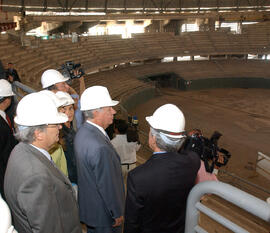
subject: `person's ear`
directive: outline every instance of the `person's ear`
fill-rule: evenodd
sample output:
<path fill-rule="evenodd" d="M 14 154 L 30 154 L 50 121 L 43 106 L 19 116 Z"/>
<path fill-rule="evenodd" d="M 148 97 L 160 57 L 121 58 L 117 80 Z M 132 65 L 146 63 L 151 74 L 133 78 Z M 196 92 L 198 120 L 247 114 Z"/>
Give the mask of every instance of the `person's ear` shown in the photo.
<path fill-rule="evenodd" d="M 37 129 L 37 130 L 34 131 L 34 140 L 37 141 L 42 141 L 43 140 L 45 131 L 42 131 Z"/>
<path fill-rule="evenodd" d="M 152 134 L 153 145 L 156 147 L 157 146 L 156 141 L 156 136 L 153 136 Z"/>

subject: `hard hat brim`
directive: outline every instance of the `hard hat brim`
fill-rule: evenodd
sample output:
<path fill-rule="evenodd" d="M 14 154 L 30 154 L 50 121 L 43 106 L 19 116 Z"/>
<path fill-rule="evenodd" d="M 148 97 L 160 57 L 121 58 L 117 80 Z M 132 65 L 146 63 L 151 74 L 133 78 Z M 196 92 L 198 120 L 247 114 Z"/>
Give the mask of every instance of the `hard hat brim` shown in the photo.
<path fill-rule="evenodd" d="M 59 98 L 59 106 L 56 107 L 63 107 L 71 105 L 75 103 L 73 99 L 73 101 L 68 101 L 64 98 Z"/>
<path fill-rule="evenodd" d="M 74 99 L 72 98 L 70 94 L 69 94 L 65 92 L 59 91 L 54 94 L 59 98 L 59 105 L 60 103 L 59 107 L 63 107 L 71 105 L 75 103 Z"/>
<path fill-rule="evenodd" d="M 146 120 L 152 128 L 157 129 L 159 128 L 156 126 L 154 119 L 153 121 L 153 116 L 148 116 L 144 118 L 146 119 Z"/>
<path fill-rule="evenodd" d="M 118 102 L 120 101 L 112 100 L 111 99 L 110 103 L 105 104 L 101 106 L 102 105 L 94 105 L 87 107 L 88 106 L 84 107 L 81 107 L 80 110 L 83 111 L 91 110 L 100 108 L 105 107 L 110 107 L 115 106 L 120 103 Z"/>
<path fill-rule="evenodd" d="M 37 122 L 33 121 L 33 120 L 28 122 L 22 121 L 16 115 L 14 119 L 14 120 L 16 124 L 24 126 L 37 126 L 42 125 L 55 124 L 59 124 L 64 123 L 68 121 L 68 117 L 63 113 L 57 113 L 57 115 L 52 119 L 48 119 L 48 121 L 44 122 L 38 122 L 39 119 L 37 119 Z"/>
<path fill-rule="evenodd" d="M 57 82 L 50 83 L 46 85 L 42 85 L 43 90 L 45 88 L 47 88 L 58 83 L 65 82 L 71 79 L 66 77 L 65 77 L 61 80 L 60 80 Z"/>
<path fill-rule="evenodd" d="M 149 116 L 144 118 L 146 119 L 146 120 L 152 128 L 156 130 L 160 130 L 157 124 L 155 123 L 157 123 L 153 117 L 154 116 Z M 184 135 L 177 135 L 162 133 L 163 135 L 173 138 L 181 139 L 182 138 L 186 136 Z M 174 133 L 182 133 L 180 132 L 171 132 Z"/>
<path fill-rule="evenodd" d="M 0 98 L 8 97 L 15 96 L 15 94 L 12 90 L 12 93 L 8 94 L 0 95 Z"/>

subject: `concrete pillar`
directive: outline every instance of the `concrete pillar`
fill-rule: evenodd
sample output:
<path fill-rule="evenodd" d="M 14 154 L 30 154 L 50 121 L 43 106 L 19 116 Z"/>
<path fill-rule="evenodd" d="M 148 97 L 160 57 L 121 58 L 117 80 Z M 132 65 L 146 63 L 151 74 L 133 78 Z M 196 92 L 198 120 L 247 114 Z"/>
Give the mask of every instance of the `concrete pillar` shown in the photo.
<path fill-rule="evenodd" d="M 240 21 L 239 23 L 238 21 L 237 28 L 238 26 L 237 30 L 240 35 L 242 32 L 242 21 Z"/>
<path fill-rule="evenodd" d="M 165 21 L 161 20 L 159 22 L 159 32 L 164 32 L 164 22 Z"/>

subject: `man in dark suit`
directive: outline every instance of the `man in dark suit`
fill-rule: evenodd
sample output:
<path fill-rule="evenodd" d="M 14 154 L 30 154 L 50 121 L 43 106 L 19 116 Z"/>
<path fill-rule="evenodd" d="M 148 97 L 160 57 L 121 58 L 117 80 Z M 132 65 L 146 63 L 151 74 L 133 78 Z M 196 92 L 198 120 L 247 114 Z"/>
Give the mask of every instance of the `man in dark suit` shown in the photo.
<path fill-rule="evenodd" d="M 4 184 L 6 199 L 11 210 L 16 230 L 21 233 L 29 233 L 33 232 L 37 233 L 81 233 L 81 228 L 75 194 L 71 184 L 67 177 L 55 166 L 48 151 L 52 145 L 58 141 L 59 135 L 60 124 L 67 121 L 67 116 L 62 113 L 58 113 L 56 106 L 52 99 L 47 95 L 40 93 L 33 93 L 24 97 L 19 103 L 17 109 L 17 114 L 14 120 L 18 127 L 18 131 L 16 134 L 20 142 L 13 150 L 10 156 L 6 171 Z"/>
<path fill-rule="evenodd" d="M 78 178 L 78 192 L 80 220 L 86 224 L 88 233 L 110 233 L 114 232 L 121 233 L 121 225 L 123 221 L 124 203 L 124 187 L 121 169 L 121 164 L 119 156 L 113 147 L 105 130 L 113 121 L 113 116 L 116 112 L 112 107 L 119 103 L 116 101 L 112 100 L 106 87 L 100 86 L 94 86 L 86 89 L 81 96 L 81 109 L 85 117 L 86 121 L 80 128 L 75 137 L 74 145 L 77 162 Z"/>
<path fill-rule="evenodd" d="M 200 159 L 196 154 L 190 153 L 177 153 L 185 139 L 185 119 L 183 114 L 179 108 L 171 104 L 166 104 L 157 109 L 152 116 L 145 118 L 150 125 L 149 140 L 149 146 L 154 152 L 151 158 L 144 164 L 136 168 L 129 172 L 127 182 L 127 191 L 125 217 L 125 222 L 124 233 L 179 233 L 184 231 L 186 201 L 189 193 L 194 184 L 200 165 Z"/>
<path fill-rule="evenodd" d="M 11 102 L 11 97 L 14 96 L 11 85 L 7 80 L 1 79 L 0 82 L 0 191 L 2 196 L 4 197 L 4 177 L 7 164 L 10 154 L 12 150 L 17 143 L 17 142 L 13 135 L 13 125 L 10 119 L 6 113 L 6 109 L 10 106 Z"/>

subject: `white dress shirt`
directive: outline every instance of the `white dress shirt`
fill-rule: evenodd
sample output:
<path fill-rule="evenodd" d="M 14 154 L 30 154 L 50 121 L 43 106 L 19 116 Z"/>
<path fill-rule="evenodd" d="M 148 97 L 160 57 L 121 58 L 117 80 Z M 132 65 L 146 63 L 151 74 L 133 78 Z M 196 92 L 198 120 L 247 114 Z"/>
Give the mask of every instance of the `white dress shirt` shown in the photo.
<path fill-rule="evenodd" d="M 100 126 L 94 123 L 89 120 L 86 121 L 86 122 L 96 127 L 110 140 L 105 130 Z"/>
<path fill-rule="evenodd" d="M 32 144 L 30 144 L 30 145 L 38 150 L 48 159 L 52 162 L 53 162 L 51 155 L 44 149 L 37 147 Z"/>
<path fill-rule="evenodd" d="M 140 147 L 140 145 L 136 142 L 128 142 L 127 140 L 127 136 L 126 134 L 122 135 L 121 134 L 117 134 L 111 141 L 112 144 L 116 150 L 119 155 L 121 159 L 121 163 L 124 164 L 131 164 L 136 162 L 136 151 L 138 151 Z"/>

